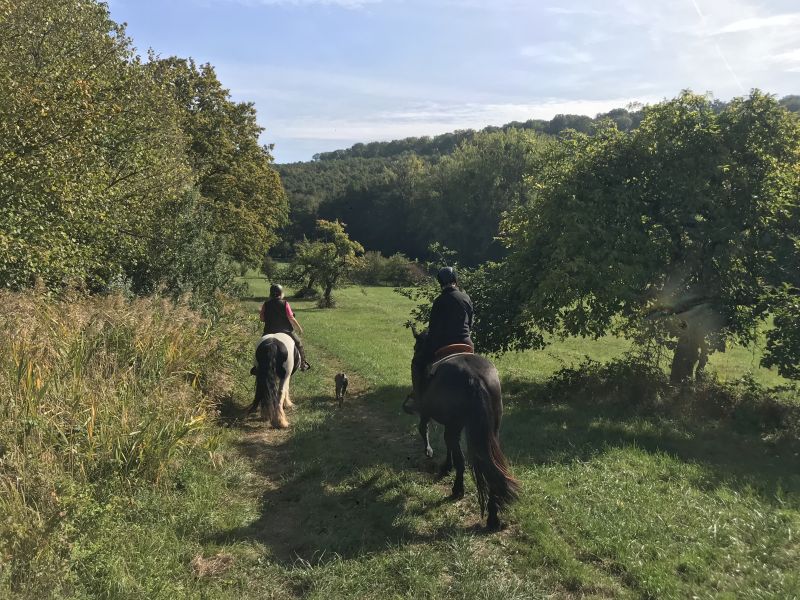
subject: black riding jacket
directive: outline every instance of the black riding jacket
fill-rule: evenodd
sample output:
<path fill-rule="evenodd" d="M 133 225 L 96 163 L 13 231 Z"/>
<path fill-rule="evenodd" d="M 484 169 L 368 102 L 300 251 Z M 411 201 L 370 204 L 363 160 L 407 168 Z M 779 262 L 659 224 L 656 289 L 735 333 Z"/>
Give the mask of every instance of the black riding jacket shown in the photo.
<path fill-rule="evenodd" d="M 463 343 L 472 345 L 470 334 L 473 322 L 473 306 L 468 295 L 454 287 L 449 287 L 444 289 L 434 302 L 431 311 L 429 325 L 428 350 L 432 353 L 445 346 L 452 344 Z"/>
<path fill-rule="evenodd" d="M 286 303 L 285 300 L 277 298 L 271 298 L 264 303 L 264 334 L 283 333 L 291 334 L 293 331 L 293 327 L 287 315 Z"/>

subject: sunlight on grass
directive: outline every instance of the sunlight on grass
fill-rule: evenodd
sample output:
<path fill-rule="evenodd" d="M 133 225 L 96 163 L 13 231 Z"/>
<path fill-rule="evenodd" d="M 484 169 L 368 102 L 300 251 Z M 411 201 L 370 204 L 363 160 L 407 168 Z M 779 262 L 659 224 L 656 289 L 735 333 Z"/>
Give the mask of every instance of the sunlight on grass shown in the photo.
<path fill-rule="evenodd" d="M 798 574 L 800 513 L 800 462 L 792 449 L 765 444 L 756 433 L 714 420 L 707 423 L 579 399 L 543 404 L 538 389 L 559 369 L 580 364 L 587 356 L 602 362 L 623 356 L 631 344 L 618 338 L 557 340 L 546 349 L 494 357 L 508 390 L 502 444 L 524 486 L 523 500 L 510 511 L 511 533 L 482 539 L 469 532 L 479 520 L 470 482 L 465 500 L 455 505 L 443 501 L 449 482 L 436 483 L 431 474 L 435 466 L 421 456 L 414 419 L 400 413 L 399 404 L 408 388 L 412 338 L 404 325 L 413 303 L 387 288 L 349 288 L 337 291 L 338 309 L 320 311 L 313 302 L 290 300 L 304 329 L 314 370 L 297 378 L 296 394 L 304 404 L 293 416 L 294 433 L 288 448 L 297 475 L 283 485 L 282 492 L 296 499 L 304 527 L 294 550 L 310 561 L 302 571 L 291 569 L 285 573 L 311 597 L 500 597 L 570 596 L 675 598 L 692 596 L 787 597 L 800 593 Z M 710 361 L 719 378 L 732 379 L 750 373 L 761 383 L 783 383 L 777 375 L 758 367 L 758 352 L 733 347 Z M 332 374 L 339 368 L 357 376 L 368 386 L 360 401 L 341 412 L 332 407 Z M 431 435 L 438 458 L 442 455 L 441 429 Z M 266 290 L 263 281 L 250 289 L 256 298 Z M 259 309 L 257 300 L 247 304 L 252 315 Z"/>

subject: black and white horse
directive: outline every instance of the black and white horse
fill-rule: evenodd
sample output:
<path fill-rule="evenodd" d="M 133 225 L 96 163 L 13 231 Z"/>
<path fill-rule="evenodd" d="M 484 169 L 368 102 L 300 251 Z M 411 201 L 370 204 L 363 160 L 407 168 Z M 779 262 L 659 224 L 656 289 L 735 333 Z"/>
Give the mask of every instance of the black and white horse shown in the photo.
<path fill-rule="evenodd" d="M 287 428 L 289 424 L 285 414 L 285 409 L 293 407 L 289 393 L 291 375 L 298 369 L 300 363 L 299 352 L 291 336 L 283 333 L 266 334 L 260 339 L 255 352 L 255 365 L 254 370 L 256 378 L 255 398 L 248 412 L 254 412 L 261 405 L 261 416 L 263 420 L 269 420 L 274 428 Z"/>

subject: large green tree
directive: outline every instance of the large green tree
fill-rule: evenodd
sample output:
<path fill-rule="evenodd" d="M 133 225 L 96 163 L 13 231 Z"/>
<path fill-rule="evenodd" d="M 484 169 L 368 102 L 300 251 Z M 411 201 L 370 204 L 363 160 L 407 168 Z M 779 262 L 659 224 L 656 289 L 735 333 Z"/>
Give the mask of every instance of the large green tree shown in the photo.
<path fill-rule="evenodd" d="M 472 141 L 466 142 L 432 168 L 420 184 L 415 203 L 414 230 L 424 232 L 424 239 L 429 243 L 440 243 L 456 252 L 462 262 L 473 265 L 488 259 L 497 259 L 505 253 L 496 239 L 500 220 L 504 213 L 525 200 L 529 189 L 525 179 L 539 169 L 538 164 L 549 143 L 544 138 L 532 133 L 513 129 L 508 131 L 478 134 Z"/>
<path fill-rule="evenodd" d="M 426 165 L 418 156 L 408 155 L 394 160 L 376 163 L 381 168 L 376 171 L 367 171 L 361 179 L 353 178 L 347 188 L 321 205 L 318 212 L 323 220 L 340 220 L 348 224 L 349 233 L 367 247 L 378 249 L 387 255 L 399 252 L 407 254 L 418 255 L 426 250 L 425 234 L 418 225 L 418 211 L 422 210 L 415 201 L 415 195 L 423 174 L 426 170 Z"/>
<path fill-rule="evenodd" d="M 176 107 L 165 87 L 150 76 L 149 69 L 134 54 L 123 29 L 110 19 L 107 6 L 93 0 L 21 0 L 0 2 L 0 285 L 17 288 L 28 285 L 38 276 L 55 287 L 67 280 L 83 280 L 95 288 L 147 260 L 147 240 L 155 222 L 153 207 L 181 194 L 190 182 L 183 135 L 178 125 Z"/>
<path fill-rule="evenodd" d="M 642 318 L 655 314 L 671 315 L 660 330 L 675 350 L 672 376 L 677 382 L 691 375 L 713 341 L 732 336 L 745 343 L 751 342 L 757 325 L 776 309 L 790 315 L 800 255 L 800 122 L 773 98 L 756 91 L 717 110 L 708 98 L 686 92 L 674 100 L 647 107 L 640 127 L 625 134 L 610 123 L 591 137 L 579 134 L 566 139 L 531 183 L 530 196 L 505 222 L 504 233 L 511 252 L 506 273 L 519 297 L 513 321 L 539 331 L 586 336 L 602 336 L 616 327 L 630 336 L 653 323 Z M 796 331 L 798 324 L 787 317 L 777 324 Z M 785 360 L 777 363 L 787 375 L 792 373 Z M 798 336 L 784 335 L 786 348 Z"/>
<path fill-rule="evenodd" d="M 310 285 L 317 283 L 323 287 L 323 295 L 320 301 L 320 307 L 329 308 L 334 306 L 332 292 L 345 281 L 350 273 L 359 266 L 364 249 L 360 243 L 350 239 L 343 224 L 337 221 L 318 220 L 317 225 L 317 238 L 313 241 L 304 240 L 298 244 L 293 265 L 294 269 L 312 282 Z"/>
<path fill-rule="evenodd" d="M 223 87 L 210 64 L 199 66 L 192 60 L 173 58 L 153 60 L 150 66 L 157 80 L 169 85 L 181 110 L 180 123 L 188 141 L 188 158 L 197 180 L 201 204 L 210 215 L 214 233 L 222 238 L 224 250 L 231 258 L 254 267 L 260 265 L 264 254 L 277 240 L 277 231 L 286 221 L 288 206 L 278 172 L 273 168 L 270 148 L 260 144 L 259 137 L 263 130 L 258 124 L 253 103 L 232 101 L 228 90 Z"/>

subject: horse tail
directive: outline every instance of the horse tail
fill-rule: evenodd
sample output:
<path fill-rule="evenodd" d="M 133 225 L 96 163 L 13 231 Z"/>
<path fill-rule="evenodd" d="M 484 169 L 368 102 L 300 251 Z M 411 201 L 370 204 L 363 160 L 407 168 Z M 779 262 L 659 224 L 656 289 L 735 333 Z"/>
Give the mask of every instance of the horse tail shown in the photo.
<path fill-rule="evenodd" d="M 256 400 L 261 400 L 261 415 L 263 420 L 269 420 L 274 427 L 279 428 L 289 427 L 280 400 L 280 378 L 278 374 L 279 350 L 276 340 L 272 340 L 258 346 L 256 353 L 257 368 L 256 387 Z"/>
<path fill-rule="evenodd" d="M 470 383 L 473 394 L 466 425 L 466 434 L 470 466 L 476 486 L 479 503 L 483 517 L 488 497 L 493 496 L 499 509 L 503 509 L 518 498 L 521 484 L 511 475 L 507 461 L 500 447 L 498 435 L 491 416 L 492 398 L 484 383 L 476 379 Z M 500 417 L 496 414 L 495 419 Z"/>

